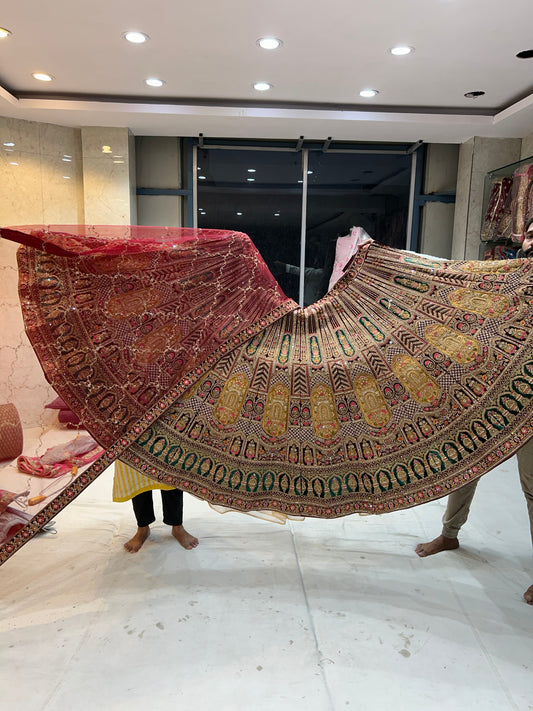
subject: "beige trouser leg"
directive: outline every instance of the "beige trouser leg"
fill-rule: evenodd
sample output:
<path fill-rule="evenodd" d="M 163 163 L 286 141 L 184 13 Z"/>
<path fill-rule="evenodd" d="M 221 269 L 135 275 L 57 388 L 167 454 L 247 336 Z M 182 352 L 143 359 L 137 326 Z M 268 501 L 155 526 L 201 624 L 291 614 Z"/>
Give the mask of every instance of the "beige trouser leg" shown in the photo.
<path fill-rule="evenodd" d="M 521 485 L 527 503 L 532 541 L 533 544 L 533 439 L 531 439 L 517 452 L 518 465 Z"/>
<path fill-rule="evenodd" d="M 466 521 L 469 513 L 471 503 L 479 480 L 475 480 L 448 496 L 447 507 L 442 520 L 443 524 L 442 535 L 448 538 L 457 538 L 459 530 Z"/>
<path fill-rule="evenodd" d="M 475 480 L 448 496 L 447 507 L 443 517 L 443 524 L 442 535 L 449 538 L 456 538 L 461 527 L 467 520 L 472 500 L 479 480 Z M 525 497 L 528 509 L 532 541 L 533 543 L 533 438 L 518 451 L 517 455 L 521 486 Z"/>

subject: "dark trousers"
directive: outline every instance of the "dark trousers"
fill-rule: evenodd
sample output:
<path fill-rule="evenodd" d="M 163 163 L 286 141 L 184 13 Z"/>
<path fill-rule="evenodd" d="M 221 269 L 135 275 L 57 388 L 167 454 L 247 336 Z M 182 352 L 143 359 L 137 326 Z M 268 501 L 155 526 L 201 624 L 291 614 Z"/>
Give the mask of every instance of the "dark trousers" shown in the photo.
<path fill-rule="evenodd" d="M 182 525 L 183 519 L 183 490 L 175 489 L 169 490 L 161 490 L 163 517 L 163 522 L 170 526 Z M 133 497 L 132 502 L 135 515 L 138 527 L 144 527 L 149 525 L 155 521 L 152 492 L 152 489 Z"/>

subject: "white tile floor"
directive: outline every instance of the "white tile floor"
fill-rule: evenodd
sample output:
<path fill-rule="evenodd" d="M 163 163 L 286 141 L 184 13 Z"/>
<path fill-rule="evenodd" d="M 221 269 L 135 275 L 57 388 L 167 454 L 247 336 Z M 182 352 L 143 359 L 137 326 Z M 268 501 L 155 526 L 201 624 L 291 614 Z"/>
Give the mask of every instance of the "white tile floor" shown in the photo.
<path fill-rule="evenodd" d="M 193 711 L 338 711 L 342 710 L 373 711 L 524 711 L 533 709 L 533 609 L 522 600 L 522 593 L 533 581 L 533 563 L 527 516 L 514 458 L 480 482 L 468 524 L 462 531 L 462 549 L 422 560 L 412 552 L 416 544 L 439 534 L 444 501 L 381 517 L 353 517 L 331 521 L 309 520 L 282 526 L 234 513 L 218 515 L 201 502 L 186 496 L 186 527 L 200 538 L 200 546 L 190 553 L 180 548 L 162 524 L 154 525 L 151 537 L 137 555 L 126 554 L 122 546 L 135 528 L 130 504 L 111 503 L 112 474 L 109 470 L 56 518 L 57 534 L 36 537 L 0 568 L 1 612 L 0 704 L 3 709 L 22 711 Z"/>

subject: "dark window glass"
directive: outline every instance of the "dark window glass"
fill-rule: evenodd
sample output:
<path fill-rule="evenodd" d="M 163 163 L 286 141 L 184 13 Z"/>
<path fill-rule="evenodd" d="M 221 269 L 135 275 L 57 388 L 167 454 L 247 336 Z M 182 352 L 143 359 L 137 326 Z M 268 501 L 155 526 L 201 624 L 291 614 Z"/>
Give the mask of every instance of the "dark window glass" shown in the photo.
<path fill-rule="evenodd" d="M 326 293 L 333 264 L 337 237 L 348 234 L 352 226 L 363 227 L 370 237 L 384 244 L 398 248 L 405 248 L 411 168 L 411 155 L 393 155 L 346 153 L 332 153 L 310 150 L 309 154 L 306 233 L 306 276 L 308 281 L 304 290 L 304 304 L 308 305 Z M 322 269 L 322 279 L 318 271 Z"/>
<path fill-rule="evenodd" d="M 198 149 L 197 157 L 198 197 L 198 227 L 235 230 L 245 232 L 251 238 L 288 297 L 298 300 L 299 276 L 288 272 L 285 264 L 299 265 L 300 259 L 302 187 L 302 152 L 291 152 L 260 150 Z"/>

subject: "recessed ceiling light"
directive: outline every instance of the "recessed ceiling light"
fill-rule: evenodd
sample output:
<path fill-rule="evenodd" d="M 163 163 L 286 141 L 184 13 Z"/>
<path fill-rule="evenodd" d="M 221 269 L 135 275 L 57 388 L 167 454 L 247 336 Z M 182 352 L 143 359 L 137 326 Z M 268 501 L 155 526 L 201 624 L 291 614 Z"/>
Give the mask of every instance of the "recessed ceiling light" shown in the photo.
<path fill-rule="evenodd" d="M 201 175 L 197 177 L 199 178 L 197 179 L 205 180 L 206 178 L 206 176 L 202 175 Z"/>
<path fill-rule="evenodd" d="M 9 163 L 9 164 L 14 166 L 18 166 L 18 162 L 13 162 L 15 161 Z"/>
<path fill-rule="evenodd" d="M 282 41 L 276 38 L 270 37 L 265 37 L 258 40 L 257 39 L 257 43 L 261 48 L 269 50 L 276 49 L 282 46 Z"/>
<path fill-rule="evenodd" d="M 139 44 L 145 43 L 150 37 L 144 33 L 137 31 L 128 31 L 123 34 L 124 39 L 132 43 Z"/>
<path fill-rule="evenodd" d="M 360 96 L 366 98 L 370 98 L 374 97 L 379 93 L 377 90 L 373 89 L 364 89 L 359 92 Z"/>
<path fill-rule="evenodd" d="M 0 39 L 2 39 L 6 38 L 11 35 L 11 32 L 9 30 L 0 27 Z"/>
<path fill-rule="evenodd" d="M 527 50 L 521 51 L 516 54 L 516 57 L 522 59 L 526 59 L 533 58 L 533 49 L 531 49 Z"/>
<path fill-rule="evenodd" d="M 485 95 L 485 91 L 472 91 L 464 94 L 465 98 L 469 98 L 473 99 Z"/>
<path fill-rule="evenodd" d="M 280 217 L 280 213 L 278 212 L 273 214 L 275 215 L 274 216 L 278 217 L 279 215 Z"/>
<path fill-rule="evenodd" d="M 253 86 L 255 90 L 260 91 L 266 91 L 272 88 L 272 85 L 266 82 L 255 82 Z"/>
<path fill-rule="evenodd" d="M 247 181 L 250 182 L 254 182 L 255 180 L 255 178 L 247 178 Z"/>
<path fill-rule="evenodd" d="M 247 170 L 247 172 L 254 173 L 256 172 L 256 169 L 251 168 Z M 4 145 L 6 145 L 5 143 Z"/>
<path fill-rule="evenodd" d="M 72 160 L 71 158 L 63 157 L 62 160 L 64 162 L 71 162 Z"/>
<path fill-rule="evenodd" d="M 244 214 L 241 212 L 237 212 L 236 214 L 237 216 L 241 216 Z"/>
<path fill-rule="evenodd" d="M 14 147 L 15 145 L 15 143 L 10 141 L 6 142 L 5 142 L 2 144 L 6 147 Z"/>
<path fill-rule="evenodd" d="M 52 75 L 46 73 L 36 72 L 32 74 L 33 78 L 38 79 L 36 80 L 48 82 L 53 80 L 53 79 Z"/>
<path fill-rule="evenodd" d="M 413 52 L 414 48 L 410 46 L 404 45 L 399 45 L 389 49 L 390 53 L 396 56 L 404 56 L 409 54 Z"/>
<path fill-rule="evenodd" d="M 149 78 L 145 80 L 145 82 L 148 86 L 155 87 L 161 87 L 165 83 L 163 80 L 156 78 Z"/>

